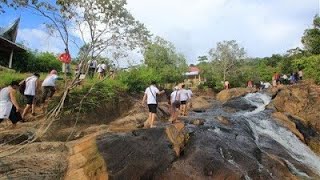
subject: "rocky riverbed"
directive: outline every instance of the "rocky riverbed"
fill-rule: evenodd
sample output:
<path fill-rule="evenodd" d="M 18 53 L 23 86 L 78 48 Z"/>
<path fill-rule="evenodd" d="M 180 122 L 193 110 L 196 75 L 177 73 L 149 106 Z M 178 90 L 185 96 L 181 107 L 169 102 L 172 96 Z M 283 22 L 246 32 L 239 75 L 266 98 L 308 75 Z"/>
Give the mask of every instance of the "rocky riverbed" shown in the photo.
<path fill-rule="evenodd" d="M 212 96 L 198 96 L 193 99 L 193 111 L 189 113 L 189 116 L 180 118 L 180 122 L 173 124 L 168 123 L 169 107 L 166 103 L 161 103 L 158 116 L 162 119 L 157 122 L 157 128 L 149 129 L 140 128 L 141 123 L 147 118 L 146 109 L 137 103 L 129 110 L 127 115 L 104 125 L 97 125 L 86 128 L 76 133 L 78 137 L 71 141 L 65 142 L 48 140 L 44 139 L 30 144 L 16 153 L 0 158 L 0 179 L 143 179 L 320 179 L 319 135 L 318 122 L 320 102 L 317 86 L 307 83 L 293 86 L 285 86 L 265 92 L 255 92 L 255 90 L 238 88 L 220 92 L 216 98 Z M 34 130 L 31 124 L 25 124 L 18 129 L 13 131 L 4 130 L 0 133 L 1 141 L 5 144 L 0 147 L 0 156 L 9 151 L 13 151 L 20 147 L 19 143 L 31 136 Z"/>

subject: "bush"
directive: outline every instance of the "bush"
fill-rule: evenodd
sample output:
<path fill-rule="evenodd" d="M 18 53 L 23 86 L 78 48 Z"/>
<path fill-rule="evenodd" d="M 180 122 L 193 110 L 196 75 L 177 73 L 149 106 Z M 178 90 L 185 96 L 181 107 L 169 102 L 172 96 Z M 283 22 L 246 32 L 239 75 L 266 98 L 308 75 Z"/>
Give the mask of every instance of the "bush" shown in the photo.
<path fill-rule="evenodd" d="M 74 112 L 79 110 L 81 100 L 89 91 L 93 84 L 95 84 L 92 90 L 88 96 L 84 99 L 82 106 L 82 112 L 90 112 L 97 108 L 98 108 L 105 103 L 110 101 L 115 98 L 121 93 L 127 91 L 127 86 L 118 81 L 108 79 L 98 83 L 96 82 L 100 80 L 96 80 L 92 79 L 93 80 L 86 80 L 81 88 L 76 88 L 71 91 L 70 91 L 65 108 L 65 112 L 70 113 Z M 59 99 L 58 97 L 50 106 L 50 108 L 52 108 L 58 103 Z"/>
<path fill-rule="evenodd" d="M 320 55 L 313 55 L 315 56 L 305 57 L 297 59 L 294 60 L 294 65 L 296 69 L 300 68 L 303 69 L 304 73 L 304 77 L 307 78 L 315 80 L 318 83 L 320 83 L 320 65 L 319 67 L 320 61 Z"/>
<path fill-rule="evenodd" d="M 119 81 L 126 85 L 130 93 L 131 92 L 140 92 L 145 90 L 145 88 L 149 86 L 152 81 L 160 82 L 161 78 L 160 76 L 154 69 L 145 67 L 140 67 L 128 71 L 124 71 L 119 73 L 118 78 Z"/>
<path fill-rule="evenodd" d="M 26 75 L 22 74 L 9 71 L 0 71 L 0 88 L 2 88 L 8 86 L 11 82 L 15 80 L 15 81 L 19 81 L 24 79 Z"/>
<path fill-rule="evenodd" d="M 13 68 L 18 71 L 23 72 L 48 72 L 53 69 L 56 69 L 57 71 L 61 71 L 61 62 L 57 60 L 57 56 L 56 58 L 53 54 L 47 52 L 43 53 L 32 52 L 28 51 L 28 52 L 19 53 L 14 56 L 13 59 Z"/>

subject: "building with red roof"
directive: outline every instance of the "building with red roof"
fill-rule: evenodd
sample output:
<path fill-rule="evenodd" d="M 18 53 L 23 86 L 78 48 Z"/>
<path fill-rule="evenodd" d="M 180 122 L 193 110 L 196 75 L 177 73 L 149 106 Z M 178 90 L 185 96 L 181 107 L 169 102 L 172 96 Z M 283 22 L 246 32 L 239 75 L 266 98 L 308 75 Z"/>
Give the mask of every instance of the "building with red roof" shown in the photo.
<path fill-rule="evenodd" d="M 191 64 L 188 69 L 188 72 L 185 73 L 185 77 L 186 77 L 184 81 L 184 84 L 185 82 L 186 86 L 191 87 L 196 87 L 200 84 L 201 84 L 203 80 L 202 81 L 201 74 L 201 70 L 196 66 L 192 64 Z"/>

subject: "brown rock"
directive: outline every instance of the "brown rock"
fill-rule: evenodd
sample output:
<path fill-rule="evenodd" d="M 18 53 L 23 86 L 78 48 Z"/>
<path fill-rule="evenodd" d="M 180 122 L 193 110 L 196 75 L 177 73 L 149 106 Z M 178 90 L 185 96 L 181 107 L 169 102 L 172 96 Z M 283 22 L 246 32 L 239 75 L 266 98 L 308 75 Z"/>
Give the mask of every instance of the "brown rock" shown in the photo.
<path fill-rule="evenodd" d="M 313 138 L 309 140 L 308 144 L 313 151 L 318 154 L 320 154 L 320 139 L 318 136 L 317 138 Z"/>
<path fill-rule="evenodd" d="M 181 151 L 184 147 L 188 138 L 188 136 L 185 130 L 184 129 L 185 126 L 184 123 L 178 122 L 180 123 L 175 123 L 166 127 L 166 131 L 165 129 L 168 138 L 173 145 L 173 148 L 176 153 L 177 156 L 180 156 Z"/>
<path fill-rule="evenodd" d="M 245 95 L 249 93 L 256 92 L 256 90 L 251 88 L 250 89 L 248 88 L 231 88 L 233 89 L 225 90 L 224 90 L 217 94 L 217 100 L 222 101 L 220 102 L 225 102 L 231 99 L 236 97 L 240 97 Z"/>
<path fill-rule="evenodd" d="M 220 123 L 224 125 L 228 126 L 232 124 L 229 119 L 223 116 L 218 116 L 217 118 Z"/>
<path fill-rule="evenodd" d="M 84 180 L 95 179 L 108 179 L 106 164 L 105 164 L 104 160 L 98 151 L 96 143 L 96 136 L 92 135 L 84 138 L 80 140 L 75 141 L 68 144 L 69 149 L 68 166 L 65 177 L 66 180 L 71 179 L 69 180 L 78 179 Z"/>
<path fill-rule="evenodd" d="M 204 119 L 193 119 L 193 121 L 192 119 L 190 123 L 197 126 L 204 125 L 205 121 Z"/>
<path fill-rule="evenodd" d="M 212 98 L 213 97 L 209 97 L 202 96 L 198 97 L 192 98 L 192 109 L 207 109 L 211 107 L 212 105 L 213 104 L 209 102 Z"/>

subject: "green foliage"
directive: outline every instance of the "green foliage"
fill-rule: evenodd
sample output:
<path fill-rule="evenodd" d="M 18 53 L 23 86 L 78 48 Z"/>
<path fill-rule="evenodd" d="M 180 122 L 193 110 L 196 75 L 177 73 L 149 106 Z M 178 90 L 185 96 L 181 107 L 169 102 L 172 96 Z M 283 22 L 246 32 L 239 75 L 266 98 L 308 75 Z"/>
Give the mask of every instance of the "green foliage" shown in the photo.
<path fill-rule="evenodd" d="M 235 74 L 233 73 L 237 73 L 237 69 L 239 62 L 245 58 L 246 53 L 243 47 L 240 47 L 236 41 L 233 40 L 229 41 L 218 42 L 215 49 L 214 48 L 209 51 L 210 59 L 212 63 L 213 67 L 213 70 L 219 73 L 219 79 L 220 81 L 224 81 L 231 78 Z"/>
<path fill-rule="evenodd" d="M 147 67 L 153 69 L 157 74 L 158 79 L 159 77 L 159 83 L 171 83 L 180 82 L 184 79 L 183 74 L 186 72 L 187 68 L 186 60 L 184 56 L 176 52 L 176 50 L 174 46 L 169 42 L 159 37 L 156 37 L 154 41 L 155 42 L 149 43 L 149 44 L 146 49 L 144 55 L 145 63 Z"/>
<path fill-rule="evenodd" d="M 315 15 L 313 23 L 314 27 L 309 29 L 306 29 L 302 38 L 302 40 L 301 40 L 306 50 L 313 54 L 320 54 L 320 17 L 317 15 Z"/>
<path fill-rule="evenodd" d="M 148 86 L 149 86 L 152 81 L 160 82 L 161 78 L 157 72 L 156 70 L 143 66 L 141 67 L 140 67 L 121 72 L 117 75 L 117 79 L 121 82 L 126 85 L 130 93 L 131 92 L 137 92 L 144 91 L 144 89 Z"/>
<path fill-rule="evenodd" d="M 127 86 L 119 81 L 115 80 L 108 79 L 103 81 L 99 82 L 99 80 L 87 80 L 84 85 L 83 87 L 74 89 L 74 90 L 70 92 L 67 104 L 65 108 L 66 109 L 70 110 L 73 112 L 78 111 L 80 107 L 80 103 L 83 97 L 85 97 L 84 102 L 83 100 L 82 108 L 81 112 L 91 112 L 91 111 L 112 100 L 116 97 L 121 93 L 127 91 Z M 95 84 L 92 90 L 89 95 L 88 93 L 91 88 L 93 84 Z"/>
<path fill-rule="evenodd" d="M 294 62 L 293 62 L 296 69 L 301 68 L 303 69 L 304 73 L 304 77 L 307 78 L 313 79 L 318 83 L 320 83 L 320 55 L 315 55 L 313 56 L 307 57 L 303 57 L 299 59 L 295 59 Z"/>
<path fill-rule="evenodd" d="M 7 86 L 13 81 L 19 81 L 24 79 L 25 77 L 25 75 L 23 74 L 17 73 L 10 71 L 0 71 L 0 88 Z"/>
<path fill-rule="evenodd" d="M 56 58 L 53 54 L 47 52 L 43 53 L 31 52 L 30 51 L 26 52 L 17 54 L 13 57 L 13 68 L 21 72 L 48 72 L 53 69 L 56 69 L 57 71 L 61 71 L 61 62 L 57 60 L 57 56 Z"/>

